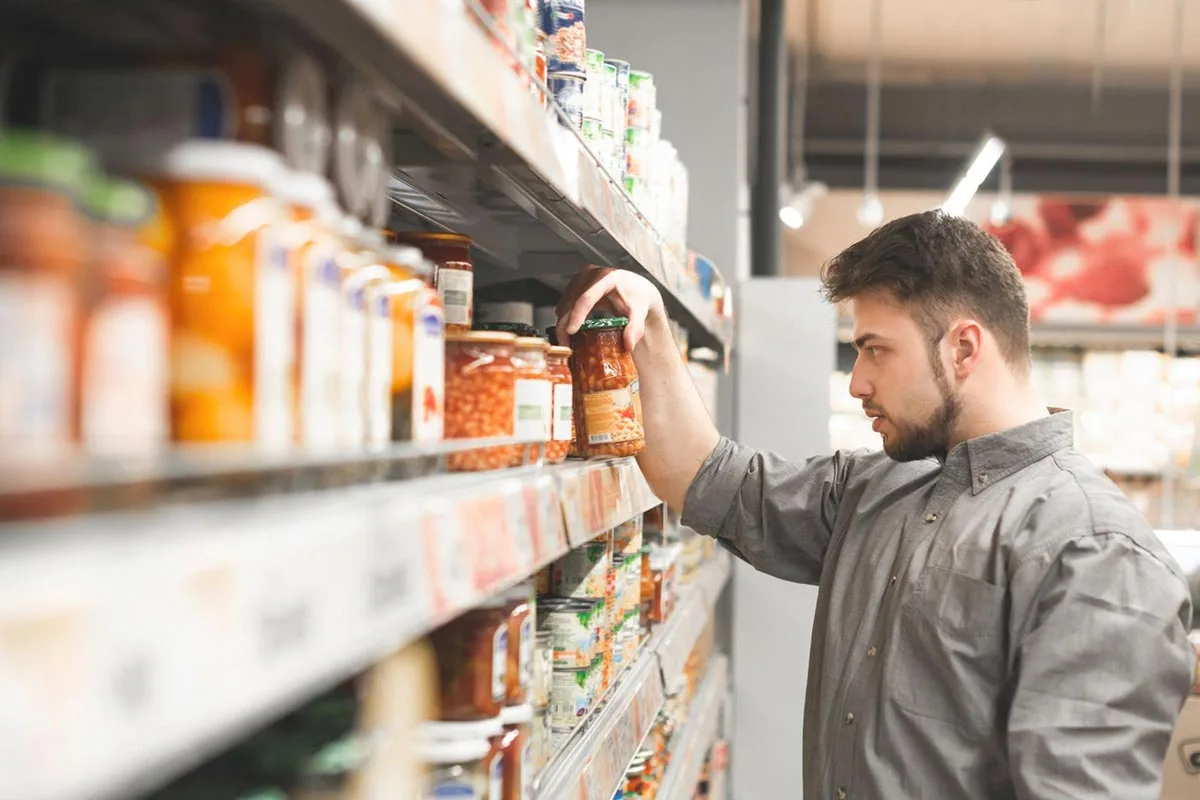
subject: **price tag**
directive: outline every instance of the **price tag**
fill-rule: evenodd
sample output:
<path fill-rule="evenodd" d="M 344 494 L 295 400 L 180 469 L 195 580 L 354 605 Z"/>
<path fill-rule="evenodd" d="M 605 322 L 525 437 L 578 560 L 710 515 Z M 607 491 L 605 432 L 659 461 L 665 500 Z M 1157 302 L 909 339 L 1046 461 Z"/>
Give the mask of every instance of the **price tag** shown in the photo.
<path fill-rule="evenodd" d="M 506 499 L 501 493 L 494 492 L 469 499 L 461 503 L 460 515 L 469 550 L 479 556 L 473 560 L 472 567 L 474 588 L 477 593 L 486 593 L 498 583 L 516 575 L 519 570 L 517 552 L 511 528 Z"/>
<path fill-rule="evenodd" d="M 421 528 L 427 576 L 429 580 L 430 611 L 435 619 L 443 619 L 452 611 L 463 608 L 473 599 L 472 570 L 463 533 L 462 520 L 450 507 L 427 510 L 421 521 Z"/>
<path fill-rule="evenodd" d="M 542 534 L 542 521 L 538 512 L 537 497 L 538 491 L 536 486 L 523 485 L 515 487 L 506 494 L 507 515 L 510 521 L 517 563 L 517 571 L 528 574 L 540 561 L 540 554 Z"/>
<path fill-rule="evenodd" d="M 562 508 L 557 483 L 551 478 L 547 476 L 540 480 L 531 500 L 537 505 L 533 512 L 539 517 L 541 535 L 538 548 L 540 564 L 560 556 L 568 549 L 567 545 Z"/>
<path fill-rule="evenodd" d="M 589 522 L 588 497 L 585 491 L 585 480 L 583 471 L 577 470 L 564 474 L 560 483 L 560 491 L 562 499 L 562 512 L 564 516 L 569 547 L 577 547 L 586 543 L 591 537 L 592 529 Z"/>
<path fill-rule="evenodd" d="M 397 637 L 423 626 L 429 617 L 428 603 L 429 591 L 425 582 L 426 566 L 422 541 L 422 512 L 417 498 L 405 495 L 388 497 L 381 505 L 378 517 L 368 529 L 365 568 L 362 585 L 365 590 L 365 607 L 367 618 L 381 624 L 388 635 Z"/>

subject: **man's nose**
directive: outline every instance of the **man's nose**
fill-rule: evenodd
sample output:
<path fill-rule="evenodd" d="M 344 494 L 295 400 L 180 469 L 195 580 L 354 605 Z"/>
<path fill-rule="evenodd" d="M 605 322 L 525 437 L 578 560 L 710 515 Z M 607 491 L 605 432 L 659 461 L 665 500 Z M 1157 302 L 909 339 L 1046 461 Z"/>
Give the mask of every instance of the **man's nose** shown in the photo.
<path fill-rule="evenodd" d="M 863 400 L 870 397 L 873 393 L 873 388 L 870 382 L 864 377 L 857 361 L 851 372 L 851 378 L 849 386 L 849 393 L 856 399 Z"/>

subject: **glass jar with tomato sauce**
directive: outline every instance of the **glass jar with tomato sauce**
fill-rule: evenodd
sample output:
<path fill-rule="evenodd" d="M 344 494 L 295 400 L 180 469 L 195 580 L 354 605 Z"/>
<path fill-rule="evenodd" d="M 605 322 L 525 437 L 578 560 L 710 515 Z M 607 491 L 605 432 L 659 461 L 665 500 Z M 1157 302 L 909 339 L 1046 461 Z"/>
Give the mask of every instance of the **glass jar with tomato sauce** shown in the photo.
<path fill-rule="evenodd" d="M 624 330 L 628 323 L 627 317 L 588 319 L 573 338 L 574 378 L 582 408 L 579 417 L 583 428 L 577 432 L 585 457 L 630 456 L 643 451 L 645 443 L 637 370 L 624 342 Z"/>

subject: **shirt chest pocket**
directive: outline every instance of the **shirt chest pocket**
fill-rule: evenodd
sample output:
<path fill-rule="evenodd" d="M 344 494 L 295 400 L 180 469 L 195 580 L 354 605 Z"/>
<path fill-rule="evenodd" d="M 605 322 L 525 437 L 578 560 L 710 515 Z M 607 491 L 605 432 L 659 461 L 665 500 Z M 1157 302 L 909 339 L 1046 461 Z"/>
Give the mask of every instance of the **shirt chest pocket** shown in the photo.
<path fill-rule="evenodd" d="M 948 569 L 928 565 L 919 587 L 901 606 L 895 629 L 894 661 L 888 675 L 891 681 L 891 698 L 901 708 L 913 714 L 950 723 L 967 732 L 989 737 L 994 732 L 1006 668 L 1006 626 L 1005 589 Z"/>

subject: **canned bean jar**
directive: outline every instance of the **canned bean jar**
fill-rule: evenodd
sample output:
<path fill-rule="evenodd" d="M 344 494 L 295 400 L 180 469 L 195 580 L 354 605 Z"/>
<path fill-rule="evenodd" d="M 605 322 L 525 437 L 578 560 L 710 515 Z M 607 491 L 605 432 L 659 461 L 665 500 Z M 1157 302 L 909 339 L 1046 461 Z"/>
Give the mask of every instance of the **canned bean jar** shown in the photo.
<path fill-rule="evenodd" d="M 465 332 L 456 331 L 446 333 L 445 412 L 445 435 L 451 439 L 475 439 L 513 436 L 515 413 L 515 373 L 513 360 L 516 338 L 513 334 L 487 331 Z M 456 471 L 475 471 L 506 467 L 521 448 L 510 445 L 483 448 L 452 454 L 447 457 L 447 468 Z"/>
<path fill-rule="evenodd" d="M 622 317 L 587 320 L 572 340 L 574 359 L 574 381 L 579 390 L 581 412 L 578 417 L 582 424 L 577 433 L 584 457 L 631 456 L 644 450 L 645 442 L 637 372 L 631 355 L 624 346 L 624 331 L 629 319 Z"/>

